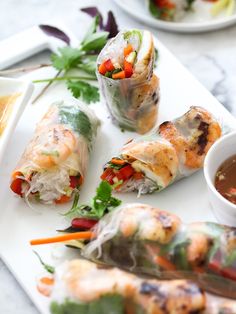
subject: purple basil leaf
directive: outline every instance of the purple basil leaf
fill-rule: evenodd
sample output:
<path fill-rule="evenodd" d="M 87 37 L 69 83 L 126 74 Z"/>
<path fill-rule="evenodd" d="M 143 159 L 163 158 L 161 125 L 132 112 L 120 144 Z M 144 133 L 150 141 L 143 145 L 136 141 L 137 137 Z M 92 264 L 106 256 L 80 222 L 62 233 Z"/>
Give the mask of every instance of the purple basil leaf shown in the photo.
<path fill-rule="evenodd" d="M 81 11 L 86 13 L 92 17 L 99 16 L 99 26 L 102 30 L 103 28 L 103 18 L 99 10 L 95 7 L 85 7 L 87 8 L 82 8 L 80 9 Z"/>
<path fill-rule="evenodd" d="M 108 15 L 107 22 L 104 28 L 103 27 L 104 31 L 110 32 L 109 33 L 108 39 L 109 38 L 115 37 L 118 33 L 119 32 L 117 24 L 114 16 L 112 12 L 110 11 L 109 10 Z"/>
<path fill-rule="evenodd" d="M 40 24 L 39 27 L 43 32 L 49 36 L 50 36 L 54 37 L 63 41 L 68 45 L 70 45 L 70 39 L 68 35 L 66 34 L 61 30 L 55 27 L 48 25 L 44 25 Z"/>

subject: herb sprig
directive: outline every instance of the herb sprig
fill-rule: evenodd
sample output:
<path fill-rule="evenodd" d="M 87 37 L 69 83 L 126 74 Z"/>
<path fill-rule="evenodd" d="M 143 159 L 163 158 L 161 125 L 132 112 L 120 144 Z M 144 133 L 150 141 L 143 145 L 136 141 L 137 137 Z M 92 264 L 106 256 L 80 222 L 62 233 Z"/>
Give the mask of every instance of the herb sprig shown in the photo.
<path fill-rule="evenodd" d="M 49 36 L 53 36 L 62 40 L 68 45 L 58 49 L 58 52 L 51 55 L 52 66 L 58 71 L 55 77 L 42 79 L 32 81 L 35 83 L 43 83 L 47 82 L 48 86 L 57 81 L 65 81 L 67 87 L 75 98 L 79 98 L 89 104 L 99 101 L 99 91 L 97 87 L 87 82 L 90 81 L 96 81 L 96 60 L 99 53 L 108 41 L 108 38 L 115 36 L 118 32 L 117 24 L 111 11 L 108 14 L 107 25 L 103 25 L 103 19 L 101 13 L 94 7 L 91 8 L 85 8 L 81 10 L 94 17 L 91 24 L 82 40 L 77 47 L 71 47 L 69 37 L 62 31 L 52 26 L 46 25 L 40 25 L 39 28 Z M 74 75 L 76 70 L 78 74 L 79 69 L 79 75 Z M 88 75 L 83 75 L 84 72 Z"/>
<path fill-rule="evenodd" d="M 106 213 L 111 211 L 115 208 L 119 206 L 121 204 L 121 200 L 118 199 L 112 196 L 112 188 L 109 183 L 105 181 L 101 181 L 101 182 L 97 189 L 96 190 L 96 195 L 93 197 L 90 205 L 82 204 L 84 205 L 78 205 L 78 197 L 74 199 L 74 201 L 72 207 L 65 215 L 71 218 L 74 217 L 79 217 L 99 219 L 103 217 Z"/>

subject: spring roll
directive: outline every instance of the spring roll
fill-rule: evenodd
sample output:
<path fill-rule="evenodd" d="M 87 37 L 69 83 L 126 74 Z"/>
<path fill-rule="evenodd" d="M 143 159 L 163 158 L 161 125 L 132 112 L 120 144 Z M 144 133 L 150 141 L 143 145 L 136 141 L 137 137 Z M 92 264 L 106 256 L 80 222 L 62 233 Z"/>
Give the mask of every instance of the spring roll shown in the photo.
<path fill-rule="evenodd" d="M 102 268 L 93 263 L 83 260 L 74 260 L 57 267 L 51 295 L 51 305 L 50 309 L 52 314 L 71 314 L 75 313 L 98 314 L 127 314 L 131 313 L 138 314 L 181 314 L 200 313 L 205 307 L 205 294 L 193 283 L 184 280 L 162 281 L 143 279 L 115 268 L 113 269 Z"/>
<path fill-rule="evenodd" d="M 186 14 L 189 10 L 190 11 L 195 0 L 146 0 L 147 6 L 149 11 L 152 15 L 154 18 L 169 21 L 178 21 L 182 19 Z"/>
<path fill-rule="evenodd" d="M 139 195 L 163 190 L 171 184 L 182 178 L 190 175 L 194 172 L 202 168 L 205 156 L 210 148 L 221 135 L 222 132 L 219 124 L 208 111 L 200 107 L 191 107 L 189 111 L 182 116 L 172 121 L 167 121 L 163 123 L 150 135 L 140 137 L 124 145 L 119 155 L 111 159 L 105 166 L 101 179 L 105 180 L 115 187 L 117 192 L 126 192 L 137 191 Z"/>
<path fill-rule="evenodd" d="M 98 65 L 97 76 L 106 104 L 114 122 L 122 128 L 144 134 L 154 127 L 157 118 L 159 95 L 159 80 L 153 72 L 155 57 L 155 52 L 152 34 L 148 31 L 144 30 L 136 30 L 125 31 L 121 32 L 105 46 L 98 57 L 97 63 Z"/>
<path fill-rule="evenodd" d="M 121 267 L 132 272 L 154 276 L 163 279 L 184 278 L 196 281 L 202 289 L 212 292 L 225 297 L 236 298 L 236 228 L 224 226 L 216 223 L 204 222 L 185 224 L 175 215 L 148 205 L 138 204 L 129 204 L 108 214 L 101 219 L 94 231 L 96 235 L 96 239 L 92 240 L 84 249 L 83 254 L 86 258 L 113 266 Z"/>
<path fill-rule="evenodd" d="M 75 190 L 79 189 L 85 177 L 89 156 L 97 131 L 99 125 L 99 121 L 93 112 L 85 106 L 73 99 L 69 99 L 66 101 L 59 101 L 52 104 L 47 112 L 42 119 L 37 125 L 33 138 L 27 146 L 18 164 L 12 174 L 10 189 L 14 192 L 27 200 L 30 198 L 48 204 L 53 203 L 63 203 L 70 200 Z"/>

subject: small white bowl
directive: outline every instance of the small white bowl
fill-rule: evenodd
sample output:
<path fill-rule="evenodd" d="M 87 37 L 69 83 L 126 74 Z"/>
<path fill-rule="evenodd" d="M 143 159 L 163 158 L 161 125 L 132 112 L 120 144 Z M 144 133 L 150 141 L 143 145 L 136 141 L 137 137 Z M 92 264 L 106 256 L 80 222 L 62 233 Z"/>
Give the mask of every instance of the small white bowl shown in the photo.
<path fill-rule="evenodd" d="M 13 132 L 16 125 L 24 109 L 32 94 L 33 90 L 33 83 L 19 79 L 15 79 L 5 78 L 0 77 L 0 97 L 9 95 L 20 94 L 15 100 L 8 118 L 6 126 L 3 131 L 3 132 L 0 136 L 0 164 L 10 137 Z"/>
<path fill-rule="evenodd" d="M 236 133 L 235 131 L 223 137 L 214 144 L 209 151 L 205 159 L 204 166 L 204 174 L 208 187 L 208 194 L 212 209 L 218 221 L 221 223 L 233 226 L 236 226 L 236 205 L 235 205 L 223 197 L 216 189 L 214 185 L 215 177 L 217 171 L 221 164 L 228 158 L 235 154 L 236 154 Z"/>

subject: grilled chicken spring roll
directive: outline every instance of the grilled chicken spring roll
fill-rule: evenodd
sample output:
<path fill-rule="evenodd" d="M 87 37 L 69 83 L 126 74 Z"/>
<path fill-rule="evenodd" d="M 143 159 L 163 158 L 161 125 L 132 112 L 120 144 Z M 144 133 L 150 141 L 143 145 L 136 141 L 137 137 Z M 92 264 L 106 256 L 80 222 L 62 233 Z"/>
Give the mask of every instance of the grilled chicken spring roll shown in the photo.
<path fill-rule="evenodd" d="M 74 260 L 57 267 L 51 297 L 52 301 L 50 309 L 52 314 L 72 314 L 76 313 L 80 314 L 84 313 L 89 314 L 127 314 L 131 313 L 138 314 L 182 314 L 199 313 L 204 310 L 206 301 L 204 293 L 193 283 L 184 280 L 164 281 L 160 282 L 156 280 L 142 279 L 118 269 L 106 269 L 84 260 Z M 41 285 L 40 290 L 46 292 L 47 287 Z M 44 282 L 52 283 L 52 279 L 47 281 L 44 278 Z"/>
<path fill-rule="evenodd" d="M 103 174 L 100 179 L 108 181 L 111 185 L 115 184 L 117 192 L 123 192 L 138 191 L 139 194 L 145 194 L 160 191 L 179 179 L 185 177 L 202 168 L 205 156 L 209 149 L 221 135 L 221 128 L 219 124 L 208 111 L 200 107 L 191 107 L 189 111 L 182 116 L 172 121 L 167 121 L 161 124 L 158 129 L 150 135 L 141 137 L 126 144 L 122 149 L 119 155 L 113 158 L 105 165 Z"/>
<path fill-rule="evenodd" d="M 187 224 L 183 224 L 179 217 L 175 215 L 147 205 L 139 204 L 129 204 L 120 209 L 116 210 L 105 216 L 99 222 L 94 232 L 97 238 L 93 240 L 84 249 L 83 254 L 87 258 L 105 263 L 112 266 L 117 266 L 126 269 L 130 271 L 154 276 L 165 279 L 182 278 L 195 280 L 204 289 L 223 296 L 228 297 L 236 298 L 236 229 L 215 223 L 203 222 Z"/>
<path fill-rule="evenodd" d="M 155 124 L 158 110 L 159 92 L 159 80 L 153 72 L 155 55 L 153 39 L 152 35 L 149 31 L 143 30 L 132 30 L 121 32 L 104 47 L 97 60 L 98 66 L 97 77 L 109 111 L 112 117 L 114 122 L 123 128 L 143 134 L 149 131 Z"/>
<path fill-rule="evenodd" d="M 152 16 L 158 19 L 169 21 L 178 21 L 182 18 L 183 18 L 187 11 L 191 10 L 192 6 L 195 1 L 196 0 L 146 0 L 149 12 L 153 15 Z"/>
<path fill-rule="evenodd" d="M 62 203 L 70 200 L 74 190 L 78 189 L 83 182 L 86 171 L 89 155 L 89 153 L 92 148 L 93 141 L 96 135 L 99 122 L 94 113 L 82 104 L 73 99 L 69 99 L 66 101 L 60 101 L 52 104 L 46 114 L 37 125 L 33 138 L 27 146 L 16 168 L 12 173 L 11 186 L 12 191 L 28 200 L 29 197 L 45 203 Z"/>

